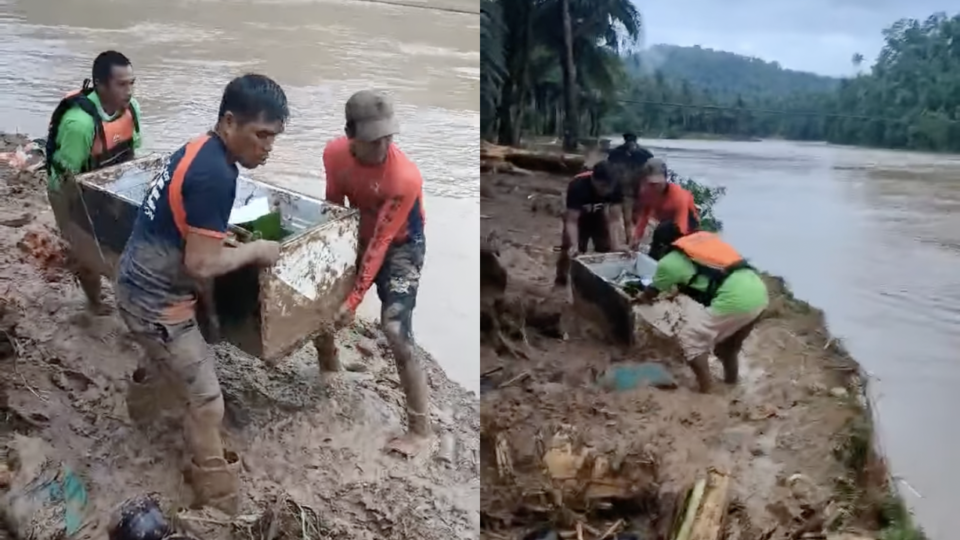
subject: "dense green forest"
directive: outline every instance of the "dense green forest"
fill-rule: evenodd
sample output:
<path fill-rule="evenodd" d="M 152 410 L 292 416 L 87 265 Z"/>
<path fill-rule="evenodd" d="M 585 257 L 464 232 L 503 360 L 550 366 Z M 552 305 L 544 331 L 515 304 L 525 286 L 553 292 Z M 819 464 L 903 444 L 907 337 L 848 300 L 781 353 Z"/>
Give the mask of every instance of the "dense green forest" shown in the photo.
<path fill-rule="evenodd" d="M 780 98 L 797 93 L 824 93 L 837 91 L 839 79 L 806 72 L 784 69 L 777 63 L 724 51 L 719 51 L 698 46 L 689 47 L 659 44 L 625 58 L 628 73 L 637 76 L 648 76 L 660 71 L 666 80 L 673 82 L 685 81 L 722 101 L 733 102 L 738 96 L 747 99 Z"/>
<path fill-rule="evenodd" d="M 738 138 L 771 137 L 897 148 L 960 151 L 960 15 L 935 14 L 923 21 L 904 18 L 883 31 L 885 43 L 874 65 L 856 77 L 839 80 L 784 69 L 776 63 L 698 47 L 656 46 L 640 54 L 624 55 L 641 34 L 642 19 L 630 0 L 482 0 L 481 116 L 484 138 L 515 145 L 522 135 L 552 134 L 563 138 L 565 146 L 572 149 L 579 140 L 630 130 L 648 137 L 678 137 L 690 134 Z M 859 67 L 864 57 L 856 53 L 850 61 Z"/>

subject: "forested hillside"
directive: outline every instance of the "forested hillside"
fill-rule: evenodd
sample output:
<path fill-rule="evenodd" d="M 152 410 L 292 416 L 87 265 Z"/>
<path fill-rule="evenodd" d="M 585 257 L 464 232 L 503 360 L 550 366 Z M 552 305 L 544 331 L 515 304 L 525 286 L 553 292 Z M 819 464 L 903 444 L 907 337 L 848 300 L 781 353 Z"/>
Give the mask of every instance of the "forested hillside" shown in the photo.
<path fill-rule="evenodd" d="M 806 72 L 784 69 L 777 63 L 724 51 L 719 51 L 698 46 L 688 47 L 660 44 L 639 53 L 628 56 L 625 60 L 629 73 L 638 76 L 650 76 L 659 71 L 666 80 L 673 82 L 688 81 L 693 87 L 707 92 L 719 99 L 733 101 L 739 96 L 745 99 L 754 99 L 787 96 L 798 92 L 807 93 L 819 93 L 833 91 L 838 87 L 839 79 Z"/>
<path fill-rule="evenodd" d="M 882 31 L 885 42 L 875 64 L 859 76 L 840 80 L 783 69 L 775 63 L 696 47 L 657 46 L 645 54 L 623 56 L 625 41 L 635 45 L 643 22 L 630 0 L 609 0 L 601 11 L 593 4 L 574 0 L 516 1 L 481 0 L 483 45 L 481 98 L 483 137 L 516 145 L 524 135 L 556 135 L 571 149 L 578 140 L 631 130 L 648 137 L 715 136 L 737 138 L 778 137 L 803 140 L 822 140 L 845 144 L 960 152 L 960 15 L 935 14 L 925 20 L 903 19 Z M 854 53 L 850 61 L 858 66 L 864 57 Z M 582 22 L 564 30 L 563 20 Z M 572 11 L 564 18 L 563 5 Z"/>

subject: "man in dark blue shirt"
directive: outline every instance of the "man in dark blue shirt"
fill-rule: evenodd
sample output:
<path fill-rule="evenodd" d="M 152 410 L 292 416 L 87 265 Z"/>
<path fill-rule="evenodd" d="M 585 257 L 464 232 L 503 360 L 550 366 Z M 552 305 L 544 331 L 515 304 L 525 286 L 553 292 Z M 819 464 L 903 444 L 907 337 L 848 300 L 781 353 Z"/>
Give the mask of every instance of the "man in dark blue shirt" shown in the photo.
<path fill-rule="evenodd" d="M 213 131 L 191 141 L 171 155 L 149 189 L 119 263 L 116 294 L 120 315 L 145 351 L 149 362 L 136 371 L 131 388 L 134 393 L 147 391 L 147 385 L 165 379 L 180 388 L 187 403 L 185 430 L 187 448 L 192 458 L 190 478 L 198 503 L 212 505 L 228 512 L 236 511 L 240 464 L 235 455 L 225 455 L 219 432 L 225 408 L 215 370 L 215 357 L 204 340 L 197 323 L 196 306 L 200 283 L 249 264 L 270 266 L 279 258 L 279 243 L 260 240 L 234 247 L 224 245 L 239 172 L 237 163 L 249 169 L 264 164 L 289 115 L 286 96 L 278 84 L 265 76 L 251 74 L 236 78 L 227 85 L 222 98 L 217 125 Z"/>
<path fill-rule="evenodd" d="M 647 161 L 653 157 L 652 153 L 638 144 L 637 136 L 633 133 L 628 132 L 623 134 L 624 143 L 611 151 L 608 156 L 607 161 L 611 164 L 615 178 L 621 186 L 624 196 L 624 210 L 623 215 L 627 238 L 630 238 L 638 214 L 637 201 L 640 191 L 640 173 Z"/>

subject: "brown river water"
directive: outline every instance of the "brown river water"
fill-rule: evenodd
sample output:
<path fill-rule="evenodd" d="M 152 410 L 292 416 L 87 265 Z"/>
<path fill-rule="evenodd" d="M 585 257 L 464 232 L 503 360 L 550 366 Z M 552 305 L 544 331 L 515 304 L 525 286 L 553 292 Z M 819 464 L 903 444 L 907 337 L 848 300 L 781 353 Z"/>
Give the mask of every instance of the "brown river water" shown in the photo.
<path fill-rule="evenodd" d="M 681 174 L 728 188 L 716 211 L 724 224 L 725 236 L 760 268 L 785 277 L 797 296 L 826 311 L 830 327 L 872 376 L 872 391 L 877 401 L 881 441 L 899 479 L 901 491 L 932 539 L 953 539 L 960 528 L 954 487 L 960 480 L 960 471 L 951 465 L 960 451 L 960 434 L 954 416 L 960 406 L 960 255 L 960 156 L 899 152 L 776 141 L 758 142 L 672 141 L 653 140 L 644 142 Z"/>
<path fill-rule="evenodd" d="M 325 142 L 342 133 L 344 102 L 353 91 L 370 87 L 388 90 L 394 95 L 403 129 L 396 142 L 420 166 L 425 182 L 428 251 L 414 324 L 417 340 L 436 356 L 449 375 L 469 389 L 478 390 L 479 350 L 478 290 L 479 180 L 479 25 L 477 0 L 404 1 L 402 5 L 354 0 L 67 0 L 0 0 L 0 129 L 44 136 L 49 116 L 60 97 L 88 78 L 94 57 L 103 50 L 118 49 L 132 60 L 137 77 L 136 95 L 141 104 L 146 151 L 170 151 L 214 125 L 223 87 L 233 77 L 252 70 L 271 76 L 283 85 L 292 106 L 292 118 L 269 163 L 251 176 L 314 196 L 323 197 L 321 153 Z M 376 319 L 380 307 L 373 291 L 360 308 L 360 315 Z"/>

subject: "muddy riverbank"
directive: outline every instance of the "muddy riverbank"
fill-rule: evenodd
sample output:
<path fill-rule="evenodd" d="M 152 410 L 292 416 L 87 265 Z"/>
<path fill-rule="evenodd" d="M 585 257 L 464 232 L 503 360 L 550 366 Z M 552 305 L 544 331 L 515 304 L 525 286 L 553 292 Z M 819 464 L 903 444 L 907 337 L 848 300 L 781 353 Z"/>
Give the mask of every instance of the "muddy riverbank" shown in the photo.
<path fill-rule="evenodd" d="M 158 0 L 92 0 L 82 5 L 43 0 L 3 0 L 0 7 L 0 65 L 0 131 L 17 131 L 43 138 L 51 113 L 64 94 L 78 89 L 97 54 L 110 47 L 130 58 L 137 78 L 135 94 L 141 104 L 144 152 L 170 152 L 213 126 L 224 86 L 234 77 L 246 72 L 265 73 L 283 86 L 290 102 L 291 116 L 284 135 L 278 139 L 268 165 L 246 173 L 256 179 L 314 197 L 324 196 L 323 146 L 343 132 L 343 104 L 354 91 L 374 86 L 393 95 L 402 131 L 395 142 L 418 166 L 423 174 L 428 252 L 413 322 L 418 341 L 436 358 L 452 379 L 474 391 L 477 370 L 476 289 L 462 285 L 476 283 L 476 249 L 463 239 L 476 237 L 479 213 L 477 155 L 479 124 L 479 25 L 477 0 L 401 0 L 399 4 L 421 4 L 422 8 L 352 0 L 297 1 L 289 0 L 181 3 Z M 373 293 L 358 309 L 363 316 L 379 317 L 379 305 Z"/>
<path fill-rule="evenodd" d="M 493 285 L 481 290 L 484 321 L 498 320 L 502 334 L 492 335 L 488 324 L 481 344 L 482 386 L 481 408 L 482 534 L 489 538 L 509 538 L 548 524 L 565 531 L 606 531 L 610 526 L 659 539 L 671 528 L 685 491 L 712 467 L 729 475 L 730 485 L 724 539 L 799 538 L 805 533 L 859 531 L 871 538 L 884 528 L 910 529 L 909 517 L 892 496 L 884 461 L 874 451 L 871 413 L 864 399 L 859 367 L 829 333 L 822 312 L 793 297 L 783 281 L 770 277 L 771 309 L 744 347 L 741 384 L 709 396 L 694 393 L 692 376 L 666 342 L 653 340 L 633 351 L 612 346 L 587 312 L 572 308 L 566 297 L 552 288 L 566 177 L 535 173 L 527 175 L 482 174 L 482 232 L 498 249 L 508 286 L 501 297 Z M 661 361 L 680 384 L 677 390 L 639 389 L 615 393 L 595 383 L 599 374 L 626 361 Z M 594 471 L 564 477 L 557 465 L 557 453 L 594 464 Z M 588 496 L 598 484 L 607 488 L 601 497 Z"/>
<path fill-rule="evenodd" d="M 126 329 L 118 317 L 86 318 L 83 295 L 63 268 L 52 215 L 47 206 L 42 177 L 15 173 L 0 163 L 0 311 L 3 327 L 0 361 L 3 367 L 0 433 L 0 445 L 5 451 L 15 432 L 42 439 L 51 445 L 54 459 L 63 460 L 83 478 L 91 501 L 80 538 L 103 538 L 109 510 L 130 495 L 157 492 L 169 516 L 198 538 L 251 538 L 267 511 L 287 515 L 292 507 L 312 525 L 279 530 L 280 537 L 297 536 L 384 539 L 424 539 L 476 538 L 479 528 L 479 446 L 477 397 L 449 379 L 433 358 L 420 348 L 418 356 L 427 370 L 432 391 L 431 416 L 439 434 L 432 452 L 410 460 L 380 452 L 384 442 L 404 427 L 403 395 L 384 339 L 374 325 L 362 323 L 339 336 L 342 358 L 355 369 L 321 381 L 311 345 L 272 368 L 227 346 L 217 346 L 218 368 L 228 407 L 226 441 L 243 458 L 243 494 L 241 515 L 235 520 L 205 511 L 183 510 L 190 496 L 180 477 L 182 437 L 175 421 L 136 428 L 128 418 L 125 401 L 126 382 L 140 353 L 126 336 Z"/>

